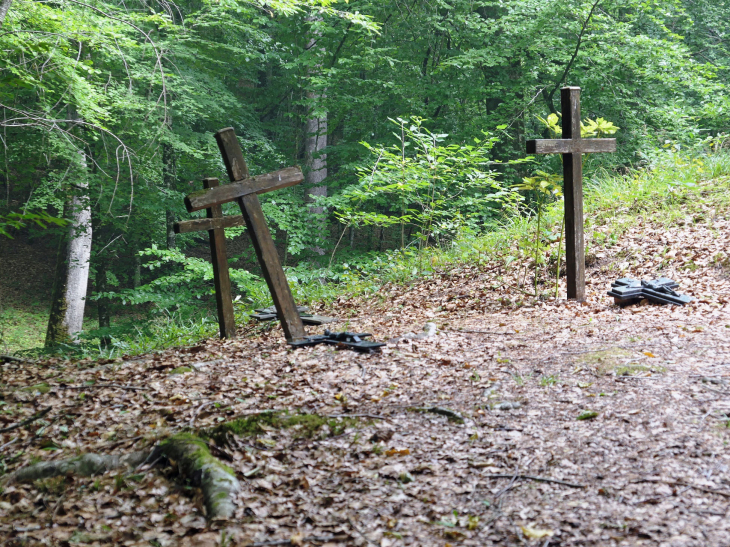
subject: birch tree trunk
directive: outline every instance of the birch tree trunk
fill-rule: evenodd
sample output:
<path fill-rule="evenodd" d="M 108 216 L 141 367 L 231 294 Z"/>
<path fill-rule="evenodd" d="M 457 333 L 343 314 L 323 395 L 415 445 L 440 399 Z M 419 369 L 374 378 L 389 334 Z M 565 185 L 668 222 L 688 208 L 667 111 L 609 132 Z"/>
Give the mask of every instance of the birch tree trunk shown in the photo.
<path fill-rule="evenodd" d="M 6 16 L 12 3 L 12 0 L 2 0 L 0 3 L 0 26 L 2 26 L 4 22 Z"/>
<path fill-rule="evenodd" d="M 46 339 L 46 346 L 64 342 L 78 343 L 77 334 L 82 330 L 88 281 L 92 239 L 91 208 L 88 195 L 88 181 L 86 175 L 88 171 L 87 157 L 85 151 L 79 151 L 79 180 L 75 185 L 75 192 L 64 208 L 64 216 L 70 222 L 68 231 L 60 243 L 58 253 L 51 308 Z"/>
<path fill-rule="evenodd" d="M 327 147 L 328 118 L 326 113 L 320 116 L 313 115 L 323 101 L 325 95 L 316 91 L 307 91 L 308 102 L 311 106 L 310 115 L 306 120 L 305 153 L 305 190 L 307 194 L 307 201 L 314 202 L 317 197 L 326 197 L 328 189 L 324 182 L 327 176 L 327 155 L 320 152 Z M 308 45 L 308 49 L 316 47 L 317 40 L 321 37 L 321 33 L 313 31 L 313 35 Z M 310 213 L 320 215 L 324 212 L 322 206 L 309 206 Z M 321 72 L 322 64 L 317 64 L 314 69 L 310 70 L 309 75 L 314 76 Z M 321 247 L 316 246 L 312 249 L 322 256 L 326 252 Z M 322 219 L 321 233 L 326 234 L 326 227 L 324 219 Z M 314 17 L 311 21 L 317 21 Z"/>

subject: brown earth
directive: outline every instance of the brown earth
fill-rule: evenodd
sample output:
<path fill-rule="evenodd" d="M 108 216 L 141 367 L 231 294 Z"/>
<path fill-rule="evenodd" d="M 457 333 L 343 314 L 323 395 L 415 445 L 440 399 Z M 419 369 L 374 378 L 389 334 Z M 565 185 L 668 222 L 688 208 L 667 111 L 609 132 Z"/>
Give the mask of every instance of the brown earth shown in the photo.
<path fill-rule="evenodd" d="M 730 546 L 730 282 L 724 258 L 730 245 L 730 221 L 718 217 L 670 230 L 645 220 L 635 225 L 617 244 L 600 251 L 588 277 L 588 302 L 536 301 L 517 287 L 519 274 L 467 267 L 404 288 L 387 286 L 369 297 L 344 300 L 322 312 L 342 317 L 341 328 L 371 332 L 377 340 L 391 340 L 381 354 L 363 355 L 322 346 L 294 351 L 283 343 L 280 330 L 247 325 L 234 341 L 209 340 L 196 346 L 106 364 L 87 362 L 8 363 L 2 367 L 5 405 L 0 407 L 0 428 L 14 424 L 50 405 L 51 412 L 31 425 L 3 433 L 0 448 L 8 472 L 35 459 L 67 458 L 81 452 L 126 452 L 153 444 L 157 439 L 189 427 L 202 428 L 269 409 L 332 416 L 353 416 L 308 432 L 303 427 L 269 428 L 254 437 L 238 436 L 213 451 L 230 464 L 243 484 L 234 521 L 207 526 L 198 492 L 175 479 L 174 462 L 161 462 L 138 471 L 7 486 L 0 496 L 0 541 L 8 545 L 359 545 Z M 645 304 L 619 309 L 605 293 L 612 279 L 625 275 L 646 278 L 659 274 L 682 281 L 679 290 L 696 298 L 685 308 Z M 440 332 L 426 339 L 394 340 L 407 331 L 418 332 L 427 320 L 436 323 Z M 193 372 L 169 374 L 180 366 L 192 366 Z"/>

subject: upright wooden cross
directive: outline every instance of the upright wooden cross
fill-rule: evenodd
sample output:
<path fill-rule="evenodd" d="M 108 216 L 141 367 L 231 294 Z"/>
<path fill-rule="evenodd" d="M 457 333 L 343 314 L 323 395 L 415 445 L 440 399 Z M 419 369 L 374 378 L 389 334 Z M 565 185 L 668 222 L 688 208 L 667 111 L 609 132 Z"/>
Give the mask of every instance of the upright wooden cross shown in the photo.
<path fill-rule="evenodd" d="M 237 226 L 241 226 L 245 223 L 242 216 L 223 217 L 221 204 L 206 208 L 207 218 L 175 223 L 174 227 L 175 233 L 184 233 L 207 230 L 209 234 L 218 317 L 221 338 L 234 338 L 236 331 L 232 302 L 231 286 L 227 258 L 224 229 Z M 204 189 L 218 187 L 219 181 L 215 178 L 208 178 L 203 180 Z"/>
<path fill-rule="evenodd" d="M 527 154 L 563 154 L 564 188 L 566 234 L 567 298 L 579 301 L 585 301 L 585 253 L 583 223 L 582 162 L 582 153 L 616 152 L 616 139 L 582 139 L 581 134 L 580 87 L 566 87 L 561 89 L 562 131 L 562 139 L 536 140 L 527 141 Z"/>
<path fill-rule="evenodd" d="M 241 209 L 242 217 L 229 217 L 204 219 L 193 221 L 199 223 L 203 229 L 215 230 L 237 225 L 237 219 L 243 219 L 251 236 L 254 248 L 279 316 L 287 341 L 291 342 L 304 339 L 306 334 L 264 216 L 257 194 L 263 193 L 296 185 L 303 181 L 303 174 L 297 166 L 259 176 L 249 177 L 248 169 L 233 129 L 227 128 L 214 134 L 232 184 L 220 186 L 211 185 L 206 189 L 188 195 L 185 199 L 186 208 L 190 212 L 218 207 L 227 202 L 236 201 Z M 214 254 L 214 264 L 218 259 L 219 254 Z M 230 303 L 230 283 L 227 302 Z M 219 318 L 221 313 L 219 306 Z"/>

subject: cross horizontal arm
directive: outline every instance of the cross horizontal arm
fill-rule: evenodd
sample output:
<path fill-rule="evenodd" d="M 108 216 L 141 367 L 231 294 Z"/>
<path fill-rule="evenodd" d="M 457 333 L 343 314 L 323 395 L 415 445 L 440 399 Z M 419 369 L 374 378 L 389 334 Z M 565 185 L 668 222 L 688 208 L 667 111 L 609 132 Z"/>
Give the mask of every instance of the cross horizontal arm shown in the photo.
<path fill-rule="evenodd" d="M 245 221 L 241 215 L 230 216 L 219 218 L 213 218 L 195 219 L 187 221 L 177 222 L 173 225 L 175 233 L 187 233 L 191 232 L 230 228 L 245 225 Z"/>
<path fill-rule="evenodd" d="M 188 212 L 193 212 L 235 200 L 248 195 L 264 193 L 296 185 L 305 180 L 300 167 L 291 167 L 277 171 L 240 180 L 232 184 L 224 185 L 191 193 L 184 200 Z"/>
<path fill-rule="evenodd" d="M 615 138 L 606 138 L 604 139 L 556 139 L 530 140 L 526 142 L 528 154 L 554 154 L 587 153 L 616 152 L 617 147 Z"/>

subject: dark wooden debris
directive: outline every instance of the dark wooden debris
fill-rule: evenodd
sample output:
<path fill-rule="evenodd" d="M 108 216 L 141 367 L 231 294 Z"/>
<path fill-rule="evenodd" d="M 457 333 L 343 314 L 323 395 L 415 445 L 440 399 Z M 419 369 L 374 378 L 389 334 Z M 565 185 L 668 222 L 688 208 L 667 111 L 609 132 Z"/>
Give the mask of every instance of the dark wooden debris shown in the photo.
<path fill-rule="evenodd" d="M 684 305 L 692 301 L 694 298 L 677 293 L 674 289 L 678 288 L 679 284 L 670 279 L 662 277 L 651 281 L 636 280 L 631 278 L 622 278 L 615 281 L 612 285 L 612 289 L 607 294 L 613 297 L 616 304 L 621 305 L 626 305 L 636 303 L 645 298 L 652 302 L 660 304 L 667 304 Z"/>
<path fill-rule="evenodd" d="M 312 325 L 316 326 L 329 323 L 336 322 L 337 319 L 329 317 L 310 314 L 308 308 L 304 306 L 297 306 L 297 310 L 302 320 L 305 325 Z M 270 321 L 278 318 L 277 310 L 275 306 L 267 308 L 256 309 L 254 314 L 251 314 L 250 317 L 259 321 Z"/>
<path fill-rule="evenodd" d="M 562 127 L 562 139 L 531 140 L 527 142 L 527 154 L 549 154 L 558 153 L 563 154 L 565 214 L 565 230 L 567 277 L 567 298 L 579 301 L 585 301 L 585 255 L 583 223 L 582 166 L 582 153 L 616 152 L 616 139 L 582 139 L 581 134 L 580 87 L 566 87 L 561 89 Z"/>
<path fill-rule="evenodd" d="M 324 335 L 317 335 L 309 336 L 302 340 L 290 342 L 290 345 L 297 348 L 317 345 L 323 343 L 328 345 L 332 345 L 340 349 L 350 349 L 361 352 L 368 353 L 375 353 L 380 352 L 380 348 L 386 345 L 385 343 L 366 341 L 362 339 L 372 336 L 370 333 L 356 333 L 344 332 L 338 333 L 325 330 Z"/>

